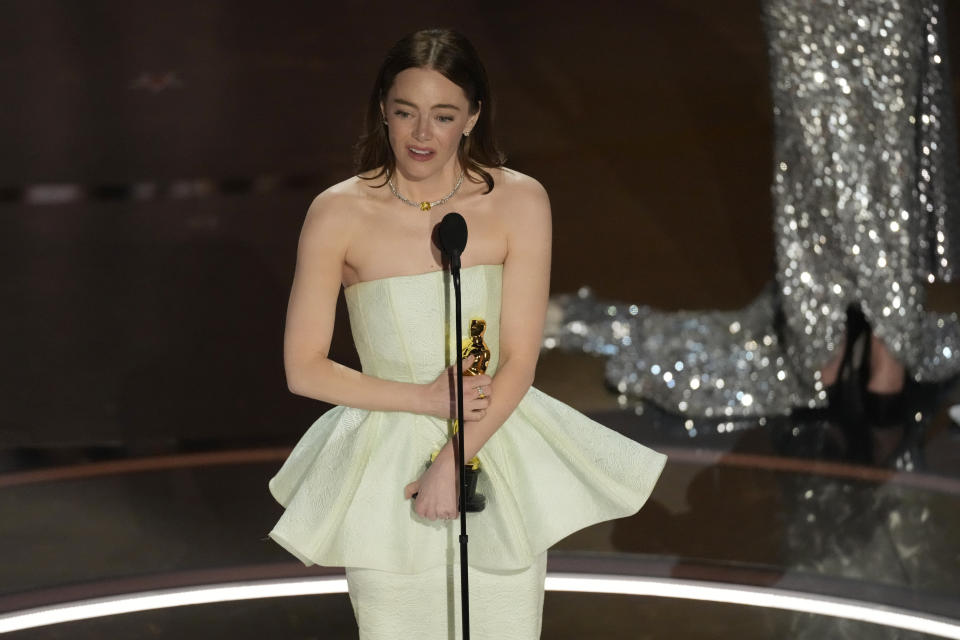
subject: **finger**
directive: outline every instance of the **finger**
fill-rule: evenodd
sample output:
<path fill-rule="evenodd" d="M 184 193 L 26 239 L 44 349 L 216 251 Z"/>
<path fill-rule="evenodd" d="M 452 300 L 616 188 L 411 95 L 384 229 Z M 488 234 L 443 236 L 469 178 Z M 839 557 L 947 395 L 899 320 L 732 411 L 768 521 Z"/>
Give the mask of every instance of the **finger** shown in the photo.
<path fill-rule="evenodd" d="M 464 419 L 466 421 L 479 421 L 483 419 L 487 413 L 485 409 L 478 409 L 465 414 Z"/>
<path fill-rule="evenodd" d="M 492 378 L 485 374 L 474 376 L 470 376 L 469 385 L 474 388 L 482 386 L 488 390 L 492 382 Z M 469 383 L 466 381 L 465 380 L 465 387 Z"/>
<path fill-rule="evenodd" d="M 404 494 L 406 499 L 415 498 L 418 494 L 418 482 L 412 482 L 405 487 Z"/>
<path fill-rule="evenodd" d="M 476 359 L 476 355 L 469 355 L 466 359 L 462 360 L 462 370 L 465 371 L 473 364 Z"/>
<path fill-rule="evenodd" d="M 489 397 L 483 398 L 475 398 L 471 400 L 468 404 L 468 410 L 475 411 L 489 408 L 491 401 Z"/>
<path fill-rule="evenodd" d="M 429 519 L 428 514 L 429 510 L 425 504 L 421 504 L 419 498 L 415 503 L 414 510 L 416 514 L 422 518 Z"/>

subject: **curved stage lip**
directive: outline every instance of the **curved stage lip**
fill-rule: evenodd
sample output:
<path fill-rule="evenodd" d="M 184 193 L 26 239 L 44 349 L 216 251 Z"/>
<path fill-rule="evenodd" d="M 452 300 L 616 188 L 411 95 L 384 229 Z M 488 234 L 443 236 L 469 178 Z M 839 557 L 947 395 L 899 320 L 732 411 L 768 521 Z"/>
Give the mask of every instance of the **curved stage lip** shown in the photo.
<path fill-rule="evenodd" d="M 673 598 L 770 608 L 838 617 L 960 640 L 960 620 L 931 615 L 869 602 L 774 588 L 761 588 L 733 584 L 671 578 L 658 578 L 550 572 L 546 579 L 546 590 L 552 591 Z M 146 591 L 63 603 L 8 613 L 0 616 L 0 634 L 43 626 L 155 609 L 253 599 L 346 593 L 347 586 L 345 577 L 335 575 L 304 578 L 248 581 Z"/>

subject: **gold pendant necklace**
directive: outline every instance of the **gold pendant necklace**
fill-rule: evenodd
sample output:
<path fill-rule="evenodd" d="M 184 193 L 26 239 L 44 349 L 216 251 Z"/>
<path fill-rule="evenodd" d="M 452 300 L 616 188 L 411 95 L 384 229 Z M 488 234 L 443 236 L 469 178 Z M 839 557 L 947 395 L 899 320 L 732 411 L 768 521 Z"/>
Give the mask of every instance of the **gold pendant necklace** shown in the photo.
<path fill-rule="evenodd" d="M 417 207 L 422 211 L 429 211 L 434 207 L 443 204 L 457 193 L 462 183 L 464 173 L 461 171 L 457 181 L 452 191 L 444 197 L 438 200 L 431 202 L 427 201 L 417 202 L 411 201 L 400 194 L 393 183 L 392 178 L 388 181 L 388 185 L 395 196 L 403 202 L 411 206 Z"/>

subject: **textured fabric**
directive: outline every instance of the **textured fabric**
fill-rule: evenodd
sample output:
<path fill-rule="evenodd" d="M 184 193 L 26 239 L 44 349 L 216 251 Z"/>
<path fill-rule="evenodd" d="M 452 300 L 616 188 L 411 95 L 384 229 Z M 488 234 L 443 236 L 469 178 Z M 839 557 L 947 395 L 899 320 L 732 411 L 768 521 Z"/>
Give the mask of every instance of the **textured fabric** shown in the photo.
<path fill-rule="evenodd" d="M 424 640 L 452 640 L 462 638 L 460 586 L 460 568 L 458 562 L 435 567 L 418 574 L 401 574 L 347 567 L 346 572 L 351 601 L 358 624 L 361 640 L 394 640 L 401 638 Z M 543 551 L 529 568 L 520 571 L 490 572 L 470 567 L 468 574 L 470 637 L 476 640 L 534 640 L 540 637 L 547 553 Z M 453 548 L 457 543 L 452 537 L 449 543 Z"/>
<path fill-rule="evenodd" d="M 269 486 L 274 496 L 286 509 L 270 536 L 306 564 L 374 569 L 397 573 L 418 573 L 453 561 L 448 542 L 459 521 L 426 521 L 415 514 L 412 501 L 403 498 L 404 486 L 420 477 L 430 454 L 445 445 L 452 427 L 446 420 L 408 413 L 369 411 L 337 406 L 325 414 L 306 432 Z M 593 421 L 532 387 L 513 413 L 485 444 L 478 455 L 482 468 L 477 489 L 488 498 L 484 512 L 467 514 L 471 565 L 491 572 L 527 569 L 552 544 L 575 531 L 595 523 L 635 513 L 648 498 L 665 462 L 665 457 Z M 444 334 L 444 316 L 452 313 L 452 287 L 443 271 L 360 283 L 345 289 L 352 331 L 365 373 L 387 379 L 425 383 L 435 379 L 459 352 Z M 462 270 L 464 336 L 471 317 L 487 321 L 485 339 L 492 352 L 488 373 L 495 375 L 498 357 L 502 265 L 480 265 Z"/>
<path fill-rule="evenodd" d="M 621 394 L 622 404 L 645 399 L 690 417 L 733 419 L 790 413 L 794 408 L 822 406 L 827 399 L 818 371 L 835 356 L 844 338 L 848 306 L 859 305 L 875 333 L 917 381 L 939 381 L 960 373 L 960 325 L 955 314 L 943 315 L 925 312 L 925 284 L 935 278 L 952 279 L 960 256 L 960 206 L 955 115 L 946 57 L 944 3 L 940 0 L 817 0 L 766 0 L 763 4 L 769 43 L 775 132 L 773 163 L 773 217 L 777 264 L 776 282 L 741 311 L 664 313 L 643 306 L 594 299 L 587 291 L 553 298 L 545 345 L 609 356 L 606 378 Z M 687 428 L 690 435 L 730 431 L 753 423 L 733 420 L 717 423 L 715 430 Z"/>

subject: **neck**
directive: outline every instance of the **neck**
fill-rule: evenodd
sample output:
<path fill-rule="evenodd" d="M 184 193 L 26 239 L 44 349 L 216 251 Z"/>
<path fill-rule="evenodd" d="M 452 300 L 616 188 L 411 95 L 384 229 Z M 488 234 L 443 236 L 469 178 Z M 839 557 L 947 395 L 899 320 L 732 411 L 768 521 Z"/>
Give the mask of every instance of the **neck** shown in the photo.
<path fill-rule="evenodd" d="M 422 178 L 411 178 L 398 168 L 392 177 L 393 183 L 399 192 L 405 197 L 415 202 L 430 202 L 438 200 L 448 195 L 454 187 L 460 174 L 460 168 L 453 163 L 435 174 Z"/>

